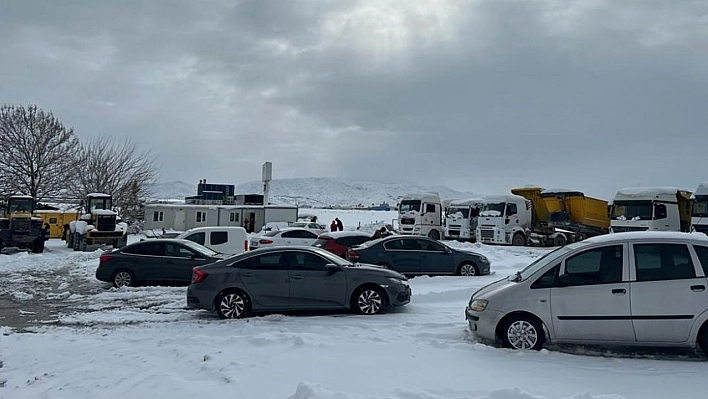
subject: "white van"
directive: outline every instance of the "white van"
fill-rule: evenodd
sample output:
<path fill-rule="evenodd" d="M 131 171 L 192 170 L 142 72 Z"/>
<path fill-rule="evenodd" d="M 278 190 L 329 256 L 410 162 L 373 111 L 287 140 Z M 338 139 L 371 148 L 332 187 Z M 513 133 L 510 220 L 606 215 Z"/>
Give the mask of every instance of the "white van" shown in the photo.
<path fill-rule="evenodd" d="M 234 255 L 242 253 L 248 250 L 248 234 L 243 227 L 231 226 L 214 226 L 210 227 L 199 227 L 190 229 L 180 234 L 177 238 L 189 240 L 205 246 L 217 252 Z"/>

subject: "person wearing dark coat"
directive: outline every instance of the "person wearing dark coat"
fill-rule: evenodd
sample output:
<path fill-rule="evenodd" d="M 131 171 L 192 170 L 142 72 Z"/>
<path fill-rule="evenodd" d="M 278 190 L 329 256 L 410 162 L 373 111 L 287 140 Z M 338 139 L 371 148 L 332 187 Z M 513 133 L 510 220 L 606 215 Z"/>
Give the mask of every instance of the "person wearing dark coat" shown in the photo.
<path fill-rule="evenodd" d="M 333 220 L 330 225 L 330 231 L 333 232 L 337 231 L 337 225 L 336 220 Z"/>
<path fill-rule="evenodd" d="M 336 223 L 338 231 L 343 231 L 343 223 L 337 218 L 335 218 Z"/>

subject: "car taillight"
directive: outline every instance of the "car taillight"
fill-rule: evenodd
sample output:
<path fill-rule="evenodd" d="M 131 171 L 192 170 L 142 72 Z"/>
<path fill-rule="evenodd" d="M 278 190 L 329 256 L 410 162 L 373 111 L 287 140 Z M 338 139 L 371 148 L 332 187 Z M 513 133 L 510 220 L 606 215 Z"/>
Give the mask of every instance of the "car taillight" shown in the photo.
<path fill-rule="evenodd" d="M 262 239 L 258 241 L 260 242 L 258 243 L 263 244 L 272 244 L 274 240 Z"/>
<path fill-rule="evenodd" d="M 99 259 L 100 262 L 104 262 L 108 261 L 113 258 L 112 257 L 110 254 L 102 254 Z"/>
<path fill-rule="evenodd" d="M 204 280 L 208 275 L 207 273 L 200 269 L 195 267 L 193 270 L 192 278 L 191 282 L 192 284 L 197 283 L 198 283 Z"/>
<path fill-rule="evenodd" d="M 360 259 L 360 255 L 356 252 L 350 249 L 347 253 L 347 259 L 351 261 L 355 261 Z"/>
<path fill-rule="evenodd" d="M 248 251 L 248 246 L 249 242 L 250 241 L 246 240 L 244 242 L 244 251 Z"/>

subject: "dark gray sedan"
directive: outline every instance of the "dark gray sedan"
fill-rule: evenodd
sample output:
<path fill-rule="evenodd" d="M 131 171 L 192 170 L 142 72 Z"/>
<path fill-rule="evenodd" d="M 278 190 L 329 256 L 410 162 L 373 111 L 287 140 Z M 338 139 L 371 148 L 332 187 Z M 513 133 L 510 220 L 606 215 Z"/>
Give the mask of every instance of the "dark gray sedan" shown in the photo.
<path fill-rule="evenodd" d="M 214 262 L 229 257 L 230 255 L 221 254 L 192 241 L 180 239 L 162 239 L 141 241 L 101 255 L 99 266 L 96 271 L 96 278 L 101 281 L 112 282 L 115 287 L 128 286 L 150 283 L 190 284 L 193 267 Z"/>
<path fill-rule="evenodd" d="M 421 236 L 394 235 L 384 238 L 367 242 L 351 249 L 347 255 L 347 259 L 353 262 L 359 262 L 380 265 L 407 275 L 453 275 L 470 276 L 490 274 L 490 262 L 485 256 L 472 252 L 456 250 L 449 247 L 436 240 Z"/>
<path fill-rule="evenodd" d="M 409 303 L 411 293 L 406 277 L 397 272 L 370 265 L 353 264 L 321 248 L 298 246 L 280 246 L 250 251 L 219 262 L 194 268 L 192 282 L 187 291 L 188 308 L 216 311 L 220 318 L 241 318 L 252 312 L 267 312 L 293 310 L 351 309 L 360 314 L 380 314 L 390 306 L 400 306 Z"/>

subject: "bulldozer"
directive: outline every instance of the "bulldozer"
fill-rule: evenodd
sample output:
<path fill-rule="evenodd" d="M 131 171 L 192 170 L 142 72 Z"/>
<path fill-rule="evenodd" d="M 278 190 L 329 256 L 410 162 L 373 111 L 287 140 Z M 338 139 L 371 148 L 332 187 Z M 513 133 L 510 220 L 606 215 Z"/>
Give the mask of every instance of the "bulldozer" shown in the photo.
<path fill-rule="evenodd" d="M 113 210 L 112 199 L 111 195 L 100 193 L 90 193 L 82 203 L 75 219 L 66 224 L 64 228 L 64 237 L 68 247 L 76 251 L 86 251 L 87 247 L 91 245 L 111 245 L 115 248 L 121 248 L 127 244 L 127 227 L 125 223 L 119 222 L 118 214 Z"/>
<path fill-rule="evenodd" d="M 45 242 L 48 238 L 47 231 L 43 225 L 42 219 L 35 215 L 36 203 L 34 197 L 23 195 L 11 195 L 6 200 L 3 207 L 3 215 L 0 219 L 0 251 L 5 247 L 17 247 L 23 249 L 28 249 L 35 254 L 44 252 Z"/>

